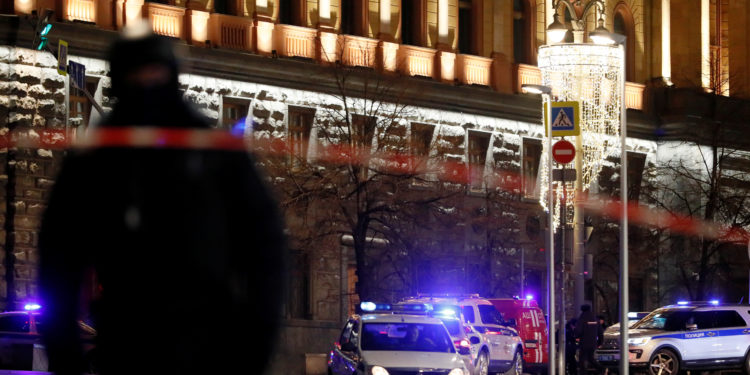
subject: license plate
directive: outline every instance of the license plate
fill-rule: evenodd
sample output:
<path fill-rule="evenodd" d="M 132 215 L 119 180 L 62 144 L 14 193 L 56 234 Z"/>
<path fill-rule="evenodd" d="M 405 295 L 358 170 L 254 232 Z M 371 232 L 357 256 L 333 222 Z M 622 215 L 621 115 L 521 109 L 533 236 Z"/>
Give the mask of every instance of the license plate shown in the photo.
<path fill-rule="evenodd" d="M 598 361 L 601 361 L 605 362 L 610 361 L 614 361 L 619 360 L 619 354 L 610 354 L 606 355 L 599 355 L 598 357 Z"/>

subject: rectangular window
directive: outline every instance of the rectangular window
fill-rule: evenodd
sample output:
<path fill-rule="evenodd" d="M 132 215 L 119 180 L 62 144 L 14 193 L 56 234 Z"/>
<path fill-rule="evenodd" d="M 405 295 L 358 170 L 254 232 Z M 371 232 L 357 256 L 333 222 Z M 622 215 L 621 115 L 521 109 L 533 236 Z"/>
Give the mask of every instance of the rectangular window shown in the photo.
<path fill-rule="evenodd" d="M 231 131 L 238 128 L 244 130 L 247 116 L 249 112 L 249 99 L 223 97 L 222 106 L 222 114 L 220 127 Z"/>
<path fill-rule="evenodd" d="M 627 154 L 628 192 L 628 200 L 638 202 L 640 194 L 643 173 L 645 166 L 646 155 L 641 153 L 628 152 Z"/>
<path fill-rule="evenodd" d="M 288 109 L 288 144 L 290 152 L 290 156 L 293 160 L 302 161 L 306 161 L 310 135 L 314 120 L 315 113 L 315 109 L 310 108 L 294 107 L 290 106 Z"/>
<path fill-rule="evenodd" d="M 411 126 L 410 147 L 410 151 L 412 158 L 412 167 L 415 169 L 425 169 L 427 158 L 429 157 L 430 147 L 436 126 L 432 125 L 419 123 L 412 123 Z"/>
<path fill-rule="evenodd" d="M 69 101 L 69 124 L 73 125 L 71 134 L 74 139 L 79 136 L 83 136 L 90 123 L 91 118 L 92 104 L 83 90 L 78 90 L 71 82 L 70 86 Z M 92 77 L 86 77 L 86 89 L 92 97 L 96 92 L 98 85 L 98 78 Z"/>
<path fill-rule="evenodd" d="M 292 265 L 290 275 L 288 292 L 289 294 L 287 304 L 287 317 L 294 319 L 311 319 L 310 296 L 310 276 L 309 271 L 310 267 L 308 254 L 300 251 L 292 251 L 290 255 Z"/>
<path fill-rule="evenodd" d="M 486 132 L 476 131 L 469 131 L 468 138 L 468 153 L 469 175 L 470 179 L 469 183 L 471 190 L 481 189 L 485 186 L 484 175 L 486 159 L 491 134 Z"/>
<path fill-rule="evenodd" d="M 474 54 L 472 47 L 473 28 L 472 15 L 472 6 L 471 1 L 462 0 L 459 1 L 458 18 L 458 47 L 459 53 L 466 54 Z"/>
<path fill-rule="evenodd" d="M 524 197 L 534 198 L 537 197 L 537 181 L 541 157 L 542 147 L 541 140 L 537 139 L 524 139 L 523 142 L 522 179 L 521 183 Z"/>

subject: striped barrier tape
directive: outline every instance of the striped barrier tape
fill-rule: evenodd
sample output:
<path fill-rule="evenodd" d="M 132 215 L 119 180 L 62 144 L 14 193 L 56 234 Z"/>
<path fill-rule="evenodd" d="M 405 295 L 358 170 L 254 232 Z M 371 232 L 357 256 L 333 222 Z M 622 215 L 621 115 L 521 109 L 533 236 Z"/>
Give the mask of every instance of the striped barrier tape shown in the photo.
<path fill-rule="evenodd" d="M 281 139 L 269 140 L 244 138 L 223 130 L 144 127 L 114 127 L 89 130 L 85 136 L 72 141 L 64 129 L 30 130 L 0 134 L 0 148 L 15 147 L 60 150 L 111 147 L 204 149 L 250 151 L 259 154 L 282 156 L 293 155 L 291 145 Z M 383 172 L 413 175 L 433 175 L 435 180 L 459 184 L 467 184 L 482 179 L 482 174 L 472 179 L 472 168 L 464 162 L 426 158 L 398 152 L 369 152 L 358 146 L 335 145 L 319 145 L 315 157 L 316 161 L 341 165 L 354 164 L 364 165 L 379 159 Z M 750 242 L 750 234 L 742 228 L 730 227 L 717 223 L 703 221 L 692 217 L 679 215 L 631 202 L 628 205 L 628 219 L 630 223 L 652 227 L 667 228 L 674 232 L 732 242 Z M 620 201 L 588 195 L 581 198 L 586 211 L 614 218 L 621 218 L 622 206 Z M 517 192 L 521 189 L 522 176 L 513 172 L 501 171 L 487 185 L 508 192 Z"/>

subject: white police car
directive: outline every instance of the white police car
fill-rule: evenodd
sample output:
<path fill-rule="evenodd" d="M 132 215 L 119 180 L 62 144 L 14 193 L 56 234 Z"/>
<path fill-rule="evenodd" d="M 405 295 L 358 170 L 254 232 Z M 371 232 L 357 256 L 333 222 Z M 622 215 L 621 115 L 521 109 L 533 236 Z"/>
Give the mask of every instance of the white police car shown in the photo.
<path fill-rule="evenodd" d="M 394 314 L 390 305 L 377 305 L 365 302 L 362 310 L 373 312 L 350 316 L 328 359 L 328 371 L 330 375 L 465 375 L 469 375 L 469 371 L 454 344 L 446 328 L 440 319 L 427 315 L 416 315 L 401 313 Z"/>
<path fill-rule="evenodd" d="M 725 305 L 715 301 L 709 302 L 682 302 L 657 309 L 629 328 L 629 365 L 634 368 L 641 368 L 653 375 L 669 375 L 676 374 L 682 370 L 710 370 L 740 368 L 750 374 L 750 359 L 747 352 L 750 346 L 750 305 Z M 596 358 L 603 365 L 609 367 L 619 366 L 619 332 L 605 333 L 603 345 L 596 351 Z"/>

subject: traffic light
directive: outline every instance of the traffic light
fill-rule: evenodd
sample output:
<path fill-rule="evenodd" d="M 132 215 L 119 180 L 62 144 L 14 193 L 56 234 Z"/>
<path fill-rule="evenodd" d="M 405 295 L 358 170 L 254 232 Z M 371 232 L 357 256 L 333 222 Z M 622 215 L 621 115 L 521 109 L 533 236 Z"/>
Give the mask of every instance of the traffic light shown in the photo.
<path fill-rule="evenodd" d="M 37 24 L 35 29 L 35 33 L 34 48 L 37 50 L 42 50 L 46 48 L 48 41 L 47 35 L 48 35 L 52 28 L 51 19 L 54 11 L 50 9 L 45 9 L 42 15 L 38 17 Z"/>

